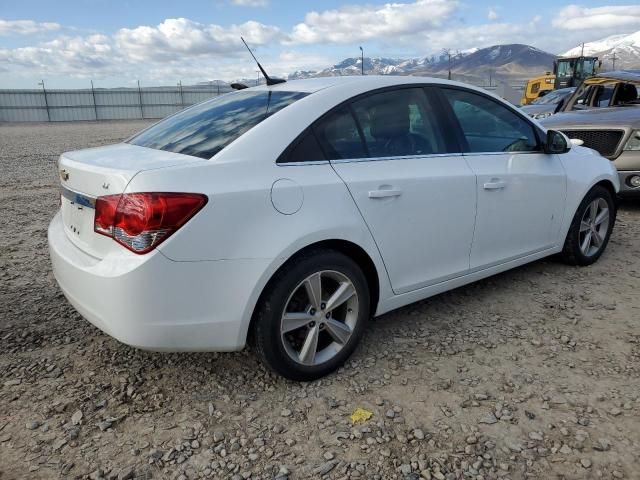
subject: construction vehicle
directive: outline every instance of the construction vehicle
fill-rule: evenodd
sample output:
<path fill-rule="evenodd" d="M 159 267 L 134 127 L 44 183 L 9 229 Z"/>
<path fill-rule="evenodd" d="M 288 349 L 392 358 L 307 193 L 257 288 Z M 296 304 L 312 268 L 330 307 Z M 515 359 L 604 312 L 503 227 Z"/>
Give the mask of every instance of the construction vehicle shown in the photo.
<path fill-rule="evenodd" d="M 568 57 L 558 58 L 554 63 L 553 75 L 549 71 L 542 75 L 528 80 L 525 86 L 520 104 L 527 105 L 537 98 L 553 90 L 562 88 L 575 87 L 579 85 L 585 78 L 595 75 L 602 64 L 597 57 L 578 56 L 580 57 Z"/>

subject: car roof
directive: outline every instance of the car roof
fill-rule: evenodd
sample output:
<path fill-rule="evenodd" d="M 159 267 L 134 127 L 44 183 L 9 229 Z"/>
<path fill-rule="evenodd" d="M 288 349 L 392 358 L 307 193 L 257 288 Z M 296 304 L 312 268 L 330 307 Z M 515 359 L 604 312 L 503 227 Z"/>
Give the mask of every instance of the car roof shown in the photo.
<path fill-rule="evenodd" d="M 428 83 L 432 83 L 458 85 L 467 87 L 471 86 L 457 82 L 431 77 L 405 76 L 381 75 L 367 75 L 359 76 L 344 76 L 322 77 L 311 78 L 307 79 L 293 80 L 269 86 L 263 84 L 258 86 L 250 88 L 244 91 L 264 91 L 268 90 L 277 91 L 294 91 L 312 93 L 332 87 L 337 87 L 357 84 L 361 85 L 363 90 L 370 90 L 387 86 L 413 84 Z"/>
<path fill-rule="evenodd" d="M 618 71 L 604 72 L 598 74 L 585 80 L 585 84 L 600 84 L 620 82 L 636 83 L 640 84 L 640 70 L 616 70 Z"/>

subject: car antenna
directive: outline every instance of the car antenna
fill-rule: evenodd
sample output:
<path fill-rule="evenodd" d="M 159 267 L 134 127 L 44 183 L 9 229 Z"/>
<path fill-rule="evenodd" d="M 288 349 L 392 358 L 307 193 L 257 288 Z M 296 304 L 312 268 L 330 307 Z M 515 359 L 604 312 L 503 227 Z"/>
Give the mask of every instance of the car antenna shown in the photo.
<path fill-rule="evenodd" d="M 286 80 L 281 78 L 270 77 L 265 70 L 261 65 L 251 50 L 242 36 L 240 38 L 251 55 L 257 64 L 266 81 L 266 84 L 269 86 L 286 82 Z"/>

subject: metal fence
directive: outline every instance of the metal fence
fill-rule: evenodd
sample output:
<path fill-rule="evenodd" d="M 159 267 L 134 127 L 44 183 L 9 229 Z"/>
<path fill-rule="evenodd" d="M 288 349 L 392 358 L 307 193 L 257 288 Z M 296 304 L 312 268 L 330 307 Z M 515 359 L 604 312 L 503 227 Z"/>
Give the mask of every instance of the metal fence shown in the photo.
<path fill-rule="evenodd" d="M 231 91 L 231 87 L 224 84 L 219 85 L 128 88 L 106 89 L 44 89 L 0 90 L 0 121 L 16 122 L 81 121 L 127 119 L 155 119 L 162 118 L 186 107 L 227 92 Z"/>

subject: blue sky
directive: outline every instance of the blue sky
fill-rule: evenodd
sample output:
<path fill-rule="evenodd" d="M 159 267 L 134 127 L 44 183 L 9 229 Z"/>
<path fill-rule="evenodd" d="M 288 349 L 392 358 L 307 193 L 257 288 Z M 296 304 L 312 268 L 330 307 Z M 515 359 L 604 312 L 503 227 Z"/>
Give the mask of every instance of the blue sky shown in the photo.
<path fill-rule="evenodd" d="M 444 48 L 463 50 L 503 43 L 525 43 L 555 53 L 561 53 L 583 41 L 596 40 L 615 33 L 629 33 L 640 29 L 640 6 L 632 3 L 612 5 L 602 1 L 583 1 L 577 4 L 555 0 L 523 1 L 403 0 L 390 4 L 373 0 L 340 2 L 336 1 L 223 0 L 169 1 L 115 0 L 15 1 L 3 0 L 0 4 L 0 88 L 33 88 L 42 77 L 50 87 L 78 87 L 88 85 L 91 78 L 99 86 L 130 86 L 138 79 L 145 85 L 171 85 L 181 79 L 184 84 L 218 78 L 228 80 L 255 76 L 255 68 L 238 40 L 242 34 L 253 47 L 264 65 L 274 74 L 283 75 L 299 69 L 318 69 L 334 64 L 346 57 L 358 55 L 361 44 L 367 56 L 413 57 L 437 54 Z"/>

